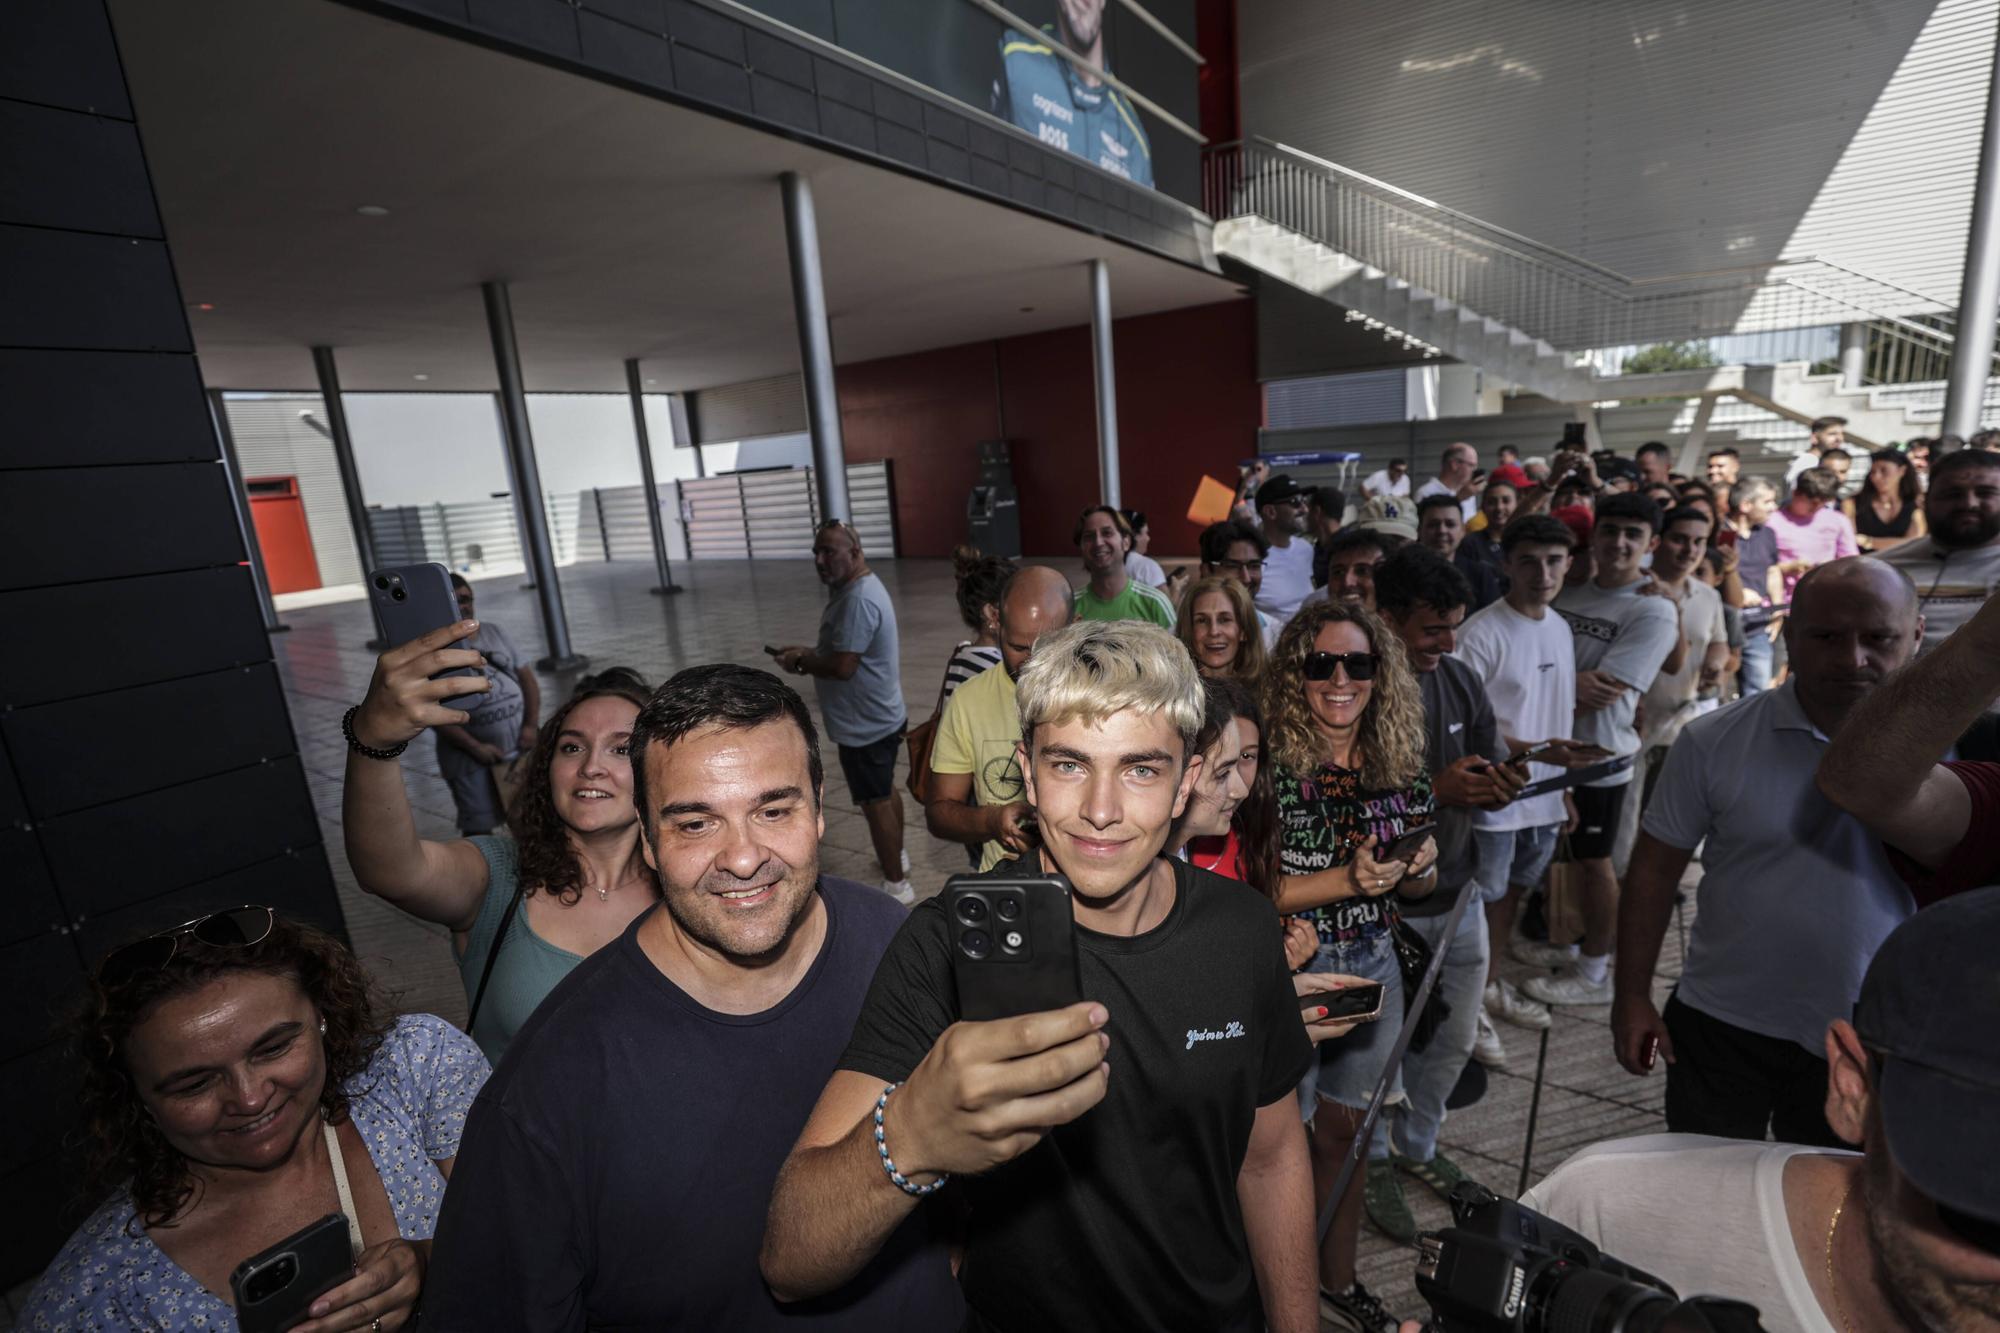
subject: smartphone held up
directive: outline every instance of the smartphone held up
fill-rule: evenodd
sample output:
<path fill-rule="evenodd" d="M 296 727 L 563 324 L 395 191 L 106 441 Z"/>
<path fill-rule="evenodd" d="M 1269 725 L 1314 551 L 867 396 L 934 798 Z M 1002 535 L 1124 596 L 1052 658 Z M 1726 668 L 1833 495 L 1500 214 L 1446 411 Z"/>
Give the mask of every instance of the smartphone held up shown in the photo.
<path fill-rule="evenodd" d="M 962 1019 L 984 1021 L 1065 1007 L 1082 1000 L 1069 884 L 1060 876 L 989 877 L 956 875 L 947 881 L 942 896 L 951 936 L 953 970 Z"/>

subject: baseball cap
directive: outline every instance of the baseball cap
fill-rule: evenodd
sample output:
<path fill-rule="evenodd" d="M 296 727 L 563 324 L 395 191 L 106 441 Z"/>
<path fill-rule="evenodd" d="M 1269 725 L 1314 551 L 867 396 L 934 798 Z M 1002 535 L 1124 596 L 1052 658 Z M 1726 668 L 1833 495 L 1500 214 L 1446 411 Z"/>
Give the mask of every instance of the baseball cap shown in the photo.
<path fill-rule="evenodd" d="M 1512 486 L 1519 490 L 1524 490 L 1533 484 L 1525 469 L 1517 463 L 1509 462 L 1497 466 L 1488 477 L 1489 482 L 1501 482 Z"/>
<path fill-rule="evenodd" d="M 1907 918 L 1880 946 L 1864 978 L 1853 1022 L 1864 1044 L 1879 1056 L 1877 1088 L 1885 1134 L 1895 1163 L 1916 1187 L 1936 1203 L 1987 1224 L 2000 1224 L 2000 1037 L 2000 966 L 2000 888 L 1986 888 L 1950 897 Z"/>
<path fill-rule="evenodd" d="M 1254 498 L 1259 509 L 1264 505 L 1277 503 L 1310 494 L 1309 488 L 1301 486 L 1287 474 L 1279 473 L 1272 476 L 1259 487 Z"/>
<path fill-rule="evenodd" d="M 1570 528 L 1579 547 L 1588 545 L 1594 526 L 1594 512 L 1583 505 L 1570 505 L 1552 510 L 1550 515 Z"/>
<path fill-rule="evenodd" d="M 1369 499 L 1359 507 L 1355 520 L 1346 526 L 1414 540 L 1418 537 L 1415 507 L 1407 497 L 1377 496 Z"/>

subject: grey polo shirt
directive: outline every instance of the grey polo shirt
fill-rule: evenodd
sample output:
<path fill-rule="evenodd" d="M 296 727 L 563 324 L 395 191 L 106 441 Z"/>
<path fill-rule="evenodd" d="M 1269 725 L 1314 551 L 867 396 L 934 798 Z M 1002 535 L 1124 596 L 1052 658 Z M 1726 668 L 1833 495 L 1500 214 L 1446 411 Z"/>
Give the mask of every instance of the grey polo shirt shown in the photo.
<path fill-rule="evenodd" d="M 1678 993 L 1682 1002 L 1716 1019 L 1823 1054 L 1827 1022 L 1850 1016 L 1867 966 L 1883 939 L 1916 908 L 1880 843 L 1857 819 L 1833 806 L 1814 786 L 1814 775 L 1829 739 L 1806 718 L 1791 682 L 1690 721 L 1670 750 L 1643 820 L 1644 831 L 1667 845 L 1690 850 L 1706 840 L 1697 895 L 1698 908 Z"/>
<path fill-rule="evenodd" d="M 854 749 L 877 742 L 903 728 L 906 713 L 900 682 L 898 629 L 895 610 L 878 576 L 870 572 L 833 591 L 823 614 L 815 652 L 821 656 L 852 651 L 861 657 L 856 674 L 846 681 L 816 676 L 815 684 L 828 735 L 839 745 Z"/>

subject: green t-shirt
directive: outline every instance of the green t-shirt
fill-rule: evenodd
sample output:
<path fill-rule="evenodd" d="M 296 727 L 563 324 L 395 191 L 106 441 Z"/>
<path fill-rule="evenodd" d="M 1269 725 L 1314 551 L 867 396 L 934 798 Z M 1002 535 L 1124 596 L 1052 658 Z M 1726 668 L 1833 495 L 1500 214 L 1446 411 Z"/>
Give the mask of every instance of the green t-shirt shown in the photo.
<path fill-rule="evenodd" d="M 1073 605 L 1076 618 L 1101 621 L 1136 620 L 1147 621 L 1172 631 L 1176 625 L 1176 613 L 1173 604 L 1161 591 L 1129 577 L 1125 587 L 1116 597 L 1106 600 L 1098 599 L 1087 584 L 1075 593 Z"/>
<path fill-rule="evenodd" d="M 1024 800 L 1024 782 L 1015 752 L 1021 735 L 1015 683 L 1003 664 L 989 669 L 959 686 L 949 698 L 935 733 L 930 768 L 939 774 L 971 774 L 975 806 L 1001 806 Z M 1010 854 L 999 841 L 982 843 L 979 870 L 983 872 Z"/>
<path fill-rule="evenodd" d="M 531 929 L 524 906 L 515 912 L 485 994 L 476 1026 L 470 1034 L 496 1066 L 513 1036 L 553 988 L 582 960 L 581 956 L 548 943 Z M 483 835 L 470 839 L 488 862 L 489 884 L 478 916 L 467 936 L 467 947 L 457 961 L 470 1006 L 502 919 L 518 885 L 517 848 L 511 836 Z"/>

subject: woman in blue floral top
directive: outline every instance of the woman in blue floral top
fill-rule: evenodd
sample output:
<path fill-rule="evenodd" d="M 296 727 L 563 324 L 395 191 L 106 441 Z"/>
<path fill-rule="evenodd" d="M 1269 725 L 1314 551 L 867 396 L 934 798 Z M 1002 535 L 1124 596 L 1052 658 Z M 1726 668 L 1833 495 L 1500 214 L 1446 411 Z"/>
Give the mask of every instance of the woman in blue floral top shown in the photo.
<path fill-rule="evenodd" d="M 236 1330 L 229 1277 L 238 1264 L 329 1213 L 346 1214 L 355 1276 L 316 1299 L 298 1333 L 400 1329 L 412 1320 L 441 1200 L 470 1104 L 491 1069 L 479 1049 L 461 1032 L 431 1015 L 387 1017 L 360 962 L 336 938 L 260 907 L 243 907 L 205 917 L 114 950 L 99 966 L 77 1035 L 83 1070 L 80 1111 L 90 1139 L 94 1183 L 111 1195 L 72 1235 L 28 1297 L 22 1326 L 36 1330 Z"/>
<path fill-rule="evenodd" d="M 1275 900 L 1280 911 L 1310 921 L 1320 942 L 1309 970 L 1342 973 L 1382 983 L 1386 990 L 1380 1020 L 1360 1026 L 1343 1041 L 1323 1044 L 1301 1088 L 1321 1206 L 1354 1140 L 1403 1018 L 1402 989 L 1384 908 L 1390 894 L 1421 898 L 1435 889 L 1436 846 L 1428 839 L 1407 863 L 1375 856 L 1406 832 L 1432 821 L 1434 803 L 1425 761 L 1425 722 L 1420 691 L 1400 639 L 1367 609 L 1329 599 L 1306 603 L 1281 633 L 1265 683 L 1266 741 L 1278 797 L 1281 878 Z M 1379 1325 L 1380 1305 L 1354 1278 L 1363 1193 L 1357 1180 L 1345 1193 L 1320 1252 L 1323 1298 L 1357 1328 Z"/>

